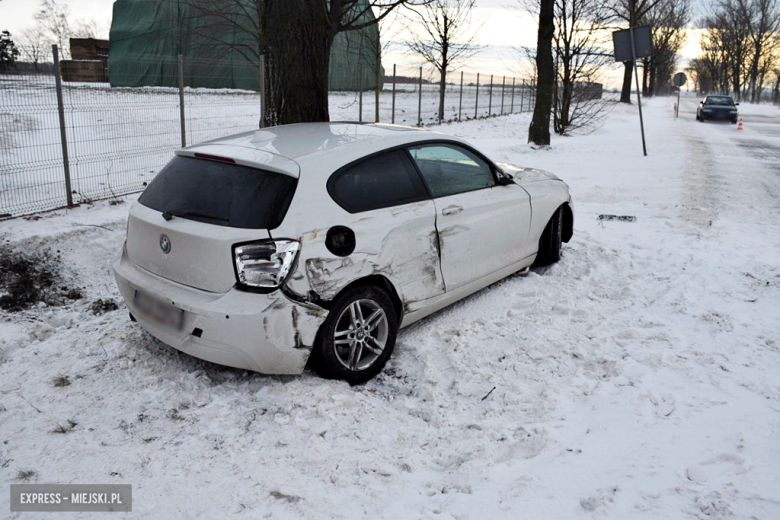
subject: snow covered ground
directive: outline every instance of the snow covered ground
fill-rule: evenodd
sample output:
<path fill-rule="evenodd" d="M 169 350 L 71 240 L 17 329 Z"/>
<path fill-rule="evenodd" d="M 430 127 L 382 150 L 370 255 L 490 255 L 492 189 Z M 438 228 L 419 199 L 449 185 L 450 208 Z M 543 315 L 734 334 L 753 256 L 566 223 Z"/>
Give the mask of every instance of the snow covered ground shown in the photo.
<path fill-rule="evenodd" d="M 68 304 L 0 315 L 0 479 L 6 486 L 31 469 L 30 483 L 133 483 L 133 518 L 388 518 L 671 519 L 780 518 L 780 162 L 780 109 L 744 105 L 745 131 L 732 125 L 694 122 L 695 99 L 686 98 L 678 121 L 672 117 L 672 99 L 651 99 L 645 113 L 649 157 L 642 157 L 635 107 L 617 107 L 603 127 L 588 136 L 554 138 L 552 149 L 534 149 L 525 143 L 529 114 L 442 126 L 439 130 L 468 138 L 496 160 L 549 169 L 570 183 L 575 203 L 575 234 L 559 264 L 505 280 L 401 332 L 393 358 L 379 378 L 359 388 L 307 374 L 294 378 L 268 377 L 207 364 L 164 346 L 129 321 L 110 273 L 110 263 L 123 241 L 128 206 L 103 203 L 0 223 L 0 244 L 20 251 L 60 253 L 62 284 L 81 287 L 85 297 Z M 96 299 L 114 299 L 120 309 L 95 315 L 90 308 Z M 635 223 L 597 221 L 602 213 L 637 216 Z M 0 493 L 0 511 L 8 511 L 8 493 Z"/>

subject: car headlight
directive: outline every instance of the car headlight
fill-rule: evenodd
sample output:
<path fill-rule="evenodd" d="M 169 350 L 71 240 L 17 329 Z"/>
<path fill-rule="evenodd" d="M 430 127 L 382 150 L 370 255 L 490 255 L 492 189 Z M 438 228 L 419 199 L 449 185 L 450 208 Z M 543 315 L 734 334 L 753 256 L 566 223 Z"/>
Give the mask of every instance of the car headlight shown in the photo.
<path fill-rule="evenodd" d="M 738 111 L 737 109 L 731 109 L 730 112 L 735 114 L 739 112 Z"/>
<path fill-rule="evenodd" d="M 241 287 L 269 292 L 282 286 L 290 275 L 296 263 L 301 247 L 300 241 L 281 239 L 279 240 L 267 240 L 235 245 L 233 249 L 237 281 Z"/>

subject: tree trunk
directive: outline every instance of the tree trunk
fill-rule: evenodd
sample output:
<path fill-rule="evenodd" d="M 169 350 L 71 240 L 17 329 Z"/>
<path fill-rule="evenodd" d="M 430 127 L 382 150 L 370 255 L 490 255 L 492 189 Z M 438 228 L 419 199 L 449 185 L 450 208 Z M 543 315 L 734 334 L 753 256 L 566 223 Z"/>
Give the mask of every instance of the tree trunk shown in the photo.
<path fill-rule="evenodd" d="M 326 9 L 313 9 L 306 0 L 285 0 L 284 2 L 274 1 L 265 2 L 261 24 L 264 37 L 266 92 L 266 104 L 263 108 L 264 126 L 270 126 L 306 122 L 329 122 L 328 95 L 328 79 L 330 51 L 334 36 Z"/>
<path fill-rule="evenodd" d="M 780 73 L 777 73 L 776 83 L 775 84 L 773 94 L 773 102 L 776 104 L 780 104 Z"/>
<path fill-rule="evenodd" d="M 445 65 L 441 67 L 440 82 L 440 89 L 439 100 L 438 119 L 440 123 L 444 118 L 445 95 L 446 83 L 447 66 Z"/>
<path fill-rule="evenodd" d="M 649 77 L 648 96 L 654 96 L 658 94 L 657 90 L 656 79 L 656 75 L 657 69 L 655 59 L 652 59 L 651 61 L 649 73 Z"/>
<path fill-rule="evenodd" d="M 536 89 L 536 97 L 533 117 L 529 129 L 528 141 L 540 146 L 550 144 L 550 116 L 554 92 L 555 74 L 552 53 L 552 40 L 554 32 L 554 0 L 540 0 L 540 7 L 536 62 L 538 78 Z"/>
<path fill-rule="evenodd" d="M 642 62 L 643 63 L 642 86 L 642 95 L 646 97 L 648 96 L 649 63 L 649 59 L 645 58 Z"/>
<path fill-rule="evenodd" d="M 559 107 L 556 107 L 556 113 L 557 123 L 555 126 L 555 132 L 559 134 L 563 135 L 571 124 L 571 109 L 572 99 L 574 95 L 574 86 L 573 84 L 570 63 L 564 58 L 562 83 L 560 97 L 558 94 L 559 87 L 557 81 L 554 90 L 554 99 L 558 100 Z"/>
<path fill-rule="evenodd" d="M 624 62 L 624 75 L 622 88 L 620 100 L 621 103 L 631 103 L 631 86 L 633 67 L 633 61 Z"/>

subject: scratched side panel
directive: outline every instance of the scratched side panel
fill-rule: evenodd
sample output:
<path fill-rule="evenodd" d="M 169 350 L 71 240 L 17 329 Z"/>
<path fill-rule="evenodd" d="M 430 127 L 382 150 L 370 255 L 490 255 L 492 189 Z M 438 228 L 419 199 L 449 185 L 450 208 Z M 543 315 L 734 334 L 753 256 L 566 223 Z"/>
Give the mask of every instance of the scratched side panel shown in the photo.
<path fill-rule="evenodd" d="M 296 268 L 287 284 L 287 290 L 302 298 L 331 300 L 351 282 L 372 275 L 383 275 L 393 284 L 404 305 L 445 293 L 439 258 L 438 243 L 435 226 L 435 207 L 433 201 L 422 201 L 406 205 L 351 214 L 336 206 L 321 209 L 317 224 L 308 229 L 299 223 L 296 229 L 281 227 L 273 232 L 274 236 L 288 236 L 298 238 L 302 244 L 301 254 Z M 328 251 L 325 243 L 328 229 L 336 225 L 347 226 L 355 232 L 356 246 L 353 253 L 345 257 L 339 257 Z"/>

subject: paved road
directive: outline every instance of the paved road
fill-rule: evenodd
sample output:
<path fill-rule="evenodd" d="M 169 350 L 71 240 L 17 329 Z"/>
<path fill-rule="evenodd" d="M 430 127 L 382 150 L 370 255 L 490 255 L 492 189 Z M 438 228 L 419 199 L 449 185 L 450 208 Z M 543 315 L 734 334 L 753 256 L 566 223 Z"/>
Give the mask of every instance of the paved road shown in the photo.
<path fill-rule="evenodd" d="M 740 108 L 744 131 L 739 132 L 736 126 L 729 123 L 712 122 L 698 123 L 702 128 L 697 128 L 696 132 L 701 135 L 714 134 L 732 139 L 749 157 L 768 163 L 769 168 L 780 172 L 780 108 L 769 106 L 758 107 L 747 105 Z M 695 122 L 695 115 L 699 100 L 694 98 L 682 98 L 680 116 Z"/>

